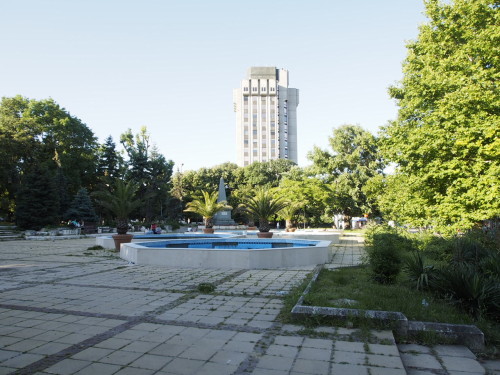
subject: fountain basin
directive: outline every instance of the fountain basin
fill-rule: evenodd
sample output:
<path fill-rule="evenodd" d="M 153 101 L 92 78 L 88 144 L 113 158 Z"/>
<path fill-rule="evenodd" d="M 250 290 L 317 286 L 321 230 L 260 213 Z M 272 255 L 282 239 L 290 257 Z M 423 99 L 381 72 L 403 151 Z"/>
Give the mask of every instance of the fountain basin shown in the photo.
<path fill-rule="evenodd" d="M 214 234 L 192 233 L 178 233 L 156 234 L 144 234 L 135 234 L 131 242 L 155 241 L 166 240 L 191 239 L 199 239 L 222 238 L 231 238 L 236 236 L 236 234 Z M 115 247 L 113 239 L 111 236 L 100 236 L 96 238 L 96 245 L 99 245 L 107 249 L 111 249 Z"/>
<path fill-rule="evenodd" d="M 329 262 L 332 254 L 329 241 L 323 241 L 279 239 L 268 239 L 264 240 L 235 238 L 223 239 L 203 239 L 159 241 L 123 244 L 120 253 L 120 257 L 135 264 L 160 265 L 174 267 L 263 269 L 314 265 Z"/>

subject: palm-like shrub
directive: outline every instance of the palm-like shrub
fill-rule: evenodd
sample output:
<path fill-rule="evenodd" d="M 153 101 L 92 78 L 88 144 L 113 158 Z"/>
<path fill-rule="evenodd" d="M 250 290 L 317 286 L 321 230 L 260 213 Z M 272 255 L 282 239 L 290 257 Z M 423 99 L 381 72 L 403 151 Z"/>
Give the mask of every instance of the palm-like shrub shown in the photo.
<path fill-rule="evenodd" d="M 418 250 L 413 252 L 404 260 L 403 268 L 407 275 L 410 281 L 415 285 L 417 290 L 423 290 L 428 288 L 430 283 L 435 275 L 435 269 L 433 265 L 427 265 L 423 254 Z"/>
<path fill-rule="evenodd" d="M 450 299 L 467 311 L 474 317 L 478 318 L 485 314 L 489 314 L 498 320 L 500 308 L 500 284 L 498 280 L 480 273 L 470 264 L 460 263 L 441 268 L 436 272 L 436 277 L 431 280 L 431 287 L 441 295 Z"/>
<path fill-rule="evenodd" d="M 289 204 L 279 211 L 279 215 L 286 221 L 286 228 L 289 229 L 293 227 L 293 220 L 298 209 L 299 209 L 299 205 L 297 204 Z"/>
<path fill-rule="evenodd" d="M 116 180 L 114 188 L 110 191 L 100 191 L 95 193 L 95 195 L 98 199 L 98 203 L 103 207 L 115 215 L 117 222 L 117 234 L 127 234 L 128 226 L 129 215 L 142 204 L 142 200 L 135 197 L 138 189 L 138 185 L 132 182 L 125 182 L 122 180 Z"/>
<path fill-rule="evenodd" d="M 218 192 L 210 193 L 202 190 L 202 196 L 195 198 L 192 202 L 187 203 L 187 207 L 183 212 L 192 212 L 201 215 L 203 218 L 204 224 L 206 228 L 213 228 L 213 218 L 215 214 L 221 211 L 228 209 L 232 209 L 232 207 L 227 205 L 225 201 L 217 202 Z"/>
<path fill-rule="evenodd" d="M 287 204 L 283 199 L 279 197 L 275 198 L 270 190 L 258 189 L 254 197 L 248 198 L 243 204 L 243 210 L 247 212 L 251 216 L 257 218 L 259 222 L 258 228 L 260 232 L 269 232 L 270 228 L 269 221 L 272 216 L 284 209 Z"/>

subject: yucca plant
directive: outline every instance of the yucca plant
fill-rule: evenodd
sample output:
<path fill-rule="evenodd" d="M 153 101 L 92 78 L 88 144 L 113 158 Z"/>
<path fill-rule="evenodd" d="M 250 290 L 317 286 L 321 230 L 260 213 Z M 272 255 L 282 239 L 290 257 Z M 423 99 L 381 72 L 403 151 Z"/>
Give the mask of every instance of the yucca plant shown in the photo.
<path fill-rule="evenodd" d="M 435 269 L 433 265 L 426 265 L 425 259 L 421 252 L 417 250 L 412 252 L 405 260 L 403 265 L 403 269 L 407 275 L 410 281 L 415 285 L 417 290 L 422 290 L 427 289 L 432 278 L 435 274 Z"/>
<path fill-rule="evenodd" d="M 217 202 L 218 196 L 218 192 L 209 193 L 205 191 L 201 191 L 201 196 L 196 198 L 192 202 L 187 203 L 187 207 L 183 212 L 192 212 L 201 215 L 203 218 L 204 224 L 206 228 L 213 228 L 213 218 L 215 214 L 221 211 L 228 209 L 233 209 L 225 201 Z"/>
<path fill-rule="evenodd" d="M 439 269 L 430 284 L 432 289 L 436 291 L 443 296 L 450 298 L 462 308 L 468 311 L 473 317 L 478 318 L 485 313 L 489 313 L 498 318 L 500 307 L 500 285 L 498 281 L 493 278 L 485 276 L 477 272 L 473 266 L 462 263 Z"/>
<path fill-rule="evenodd" d="M 269 232 L 270 228 L 269 221 L 272 216 L 284 209 L 287 204 L 281 197 L 274 197 L 273 193 L 269 190 L 259 189 L 253 197 L 247 199 L 242 205 L 243 210 L 247 212 L 251 216 L 257 218 L 259 222 L 258 228 L 260 232 Z"/>

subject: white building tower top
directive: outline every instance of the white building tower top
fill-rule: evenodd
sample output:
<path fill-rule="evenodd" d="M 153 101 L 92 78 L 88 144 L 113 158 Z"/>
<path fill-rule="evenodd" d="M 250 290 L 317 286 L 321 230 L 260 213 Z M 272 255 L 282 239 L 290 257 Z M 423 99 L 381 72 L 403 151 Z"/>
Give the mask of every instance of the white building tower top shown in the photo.
<path fill-rule="evenodd" d="M 291 160 L 297 164 L 297 119 L 296 110 L 299 103 L 299 93 L 298 89 L 288 87 L 289 78 L 288 71 L 274 67 L 251 67 L 248 71 L 247 78 L 242 80 L 240 88 L 233 90 L 233 100 L 237 126 L 236 134 L 237 138 L 237 165 L 246 166 L 256 161 L 263 162 L 279 158 Z"/>

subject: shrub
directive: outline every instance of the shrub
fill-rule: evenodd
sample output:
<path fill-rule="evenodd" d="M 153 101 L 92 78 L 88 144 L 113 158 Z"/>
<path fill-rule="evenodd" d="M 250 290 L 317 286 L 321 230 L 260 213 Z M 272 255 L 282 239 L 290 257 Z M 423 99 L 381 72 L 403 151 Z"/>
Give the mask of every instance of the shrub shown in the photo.
<path fill-rule="evenodd" d="M 484 247 L 482 243 L 473 238 L 469 237 L 458 237 L 453 240 L 452 245 L 452 258 L 451 260 L 453 264 L 466 264 L 471 265 L 475 267 L 479 266 L 479 264 L 488 254 L 488 250 Z"/>
<path fill-rule="evenodd" d="M 216 287 L 213 283 L 200 283 L 197 288 L 199 292 L 207 294 L 215 291 Z"/>
<path fill-rule="evenodd" d="M 423 254 L 419 251 L 414 251 L 405 259 L 404 263 L 403 268 L 407 275 L 409 279 L 415 286 L 417 290 L 423 290 L 428 288 L 430 282 L 435 275 L 435 269 L 433 265 L 427 265 Z"/>
<path fill-rule="evenodd" d="M 165 220 L 164 225 L 170 225 L 172 228 L 172 230 L 176 230 L 180 228 L 180 225 L 178 221 L 170 218 Z"/>
<path fill-rule="evenodd" d="M 426 231 L 419 234 L 415 239 L 418 247 L 422 252 L 431 259 L 440 260 L 440 261 L 447 260 L 451 259 L 452 249 L 452 245 L 450 240 L 441 236 L 438 236 L 430 231 Z"/>
<path fill-rule="evenodd" d="M 452 300 L 463 308 L 471 315 L 477 319 L 486 314 L 491 315 L 498 319 L 500 310 L 500 283 L 495 278 L 489 277 L 477 272 L 473 265 L 462 263 L 457 263 L 437 270 L 436 276 L 431 282 L 431 287 L 441 295 Z"/>
<path fill-rule="evenodd" d="M 372 273 L 373 279 L 380 283 L 393 283 L 401 270 L 404 255 L 406 251 L 410 251 L 413 247 L 411 241 L 403 237 L 396 233 L 386 232 L 375 232 L 370 238 L 366 247 L 367 257 Z"/>

